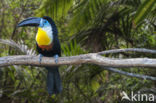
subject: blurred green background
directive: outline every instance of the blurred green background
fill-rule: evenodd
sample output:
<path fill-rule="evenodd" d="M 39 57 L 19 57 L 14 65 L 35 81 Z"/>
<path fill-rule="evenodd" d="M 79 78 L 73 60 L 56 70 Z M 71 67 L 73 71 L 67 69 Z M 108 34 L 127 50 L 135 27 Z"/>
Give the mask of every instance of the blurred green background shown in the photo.
<path fill-rule="evenodd" d="M 0 0 L 0 57 L 11 55 L 21 55 L 25 54 L 30 55 L 37 55 L 36 49 L 35 38 L 37 28 L 23 28 L 17 29 L 16 26 L 20 21 L 28 17 L 36 17 L 49 16 L 53 18 L 59 31 L 59 37 L 61 44 L 62 52 L 62 56 L 67 56 L 76 55 L 93 52 L 97 52 L 106 50 L 124 48 L 141 48 L 156 49 L 156 0 Z M 124 91 L 130 95 L 131 91 L 138 91 L 156 94 L 156 81 L 146 80 L 126 76 L 105 70 L 105 67 L 89 64 L 77 65 L 61 66 L 60 69 L 63 86 L 63 92 L 55 97 L 49 97 L 46 88 L 46 70 L 40 67 L 22 66 L 18 66 L 0 67 L 0 103 L 121 103 L 121 92 Z M 105 56 L 115 58 L 130 58 L 143 57 L 156 58 L 156 55 L 141 53 L 128 52 L 126 53 L 105 55 Z M 156 68 L 152 69 L 146 68 L 139 68 L 122 68 L 122 70 L 129 72 L 148 75 L 156 77 Z"/>

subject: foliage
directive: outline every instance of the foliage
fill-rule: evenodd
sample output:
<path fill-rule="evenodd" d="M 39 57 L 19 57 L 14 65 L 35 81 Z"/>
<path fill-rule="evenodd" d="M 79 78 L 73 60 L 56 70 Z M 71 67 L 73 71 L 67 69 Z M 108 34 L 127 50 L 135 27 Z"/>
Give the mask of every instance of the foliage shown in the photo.
<path fill-rule="evenodd" d="M 43 16 L 45 15 L 53 17 L 54 20 L 61 19 L 61 17 L 67 14 L 69 9 L 70 9 L 72 4 L 73 4 L 73 0 L 44 0 L 42 4 L 38 10 L 35 12 L 39 13 L 37 14 Z"/>
<path fill-rule="evenodd" d="M 143 1 L 145 2 L 141 5 L 140 6 L 138 9 L 136 14 L 134 18 L 134 25 L 136 25 L 140 23 L 151 11 L 153 6 L 155 5 L 156 1 L 154 0 L 145 0 L 147 1 Z"/>
<path fill-rule="evenodd" d="M 135 47 L 140 48 L 145 48 L 156 49 L 156 9 L 154 5 L 155 0 L 41 0 L 33 0 L 35 1 L 27 0 L 1 0 L 0 7 L 0 56 L 15 55 L 25 54 L 36 55 L 35 48 L 35 39 L 36 28 L 21 28 L 17 30 L 16 26 L 18 22 L 28 17 L 37 16 L 41 17 L 47 15 L 54 19 L 59 30 L 59 37 L 61 44 L 62 52 L 62 56 L 69 56 L 112 49 L 125 48 L 131 48 Z M 121 97 L 120 92 L 125 91 L 129 95 L 131 91 L 143 91 L 146 89 L 148 92 L 156 88 L 156 85 L 154 81 L 144 80 L 129 77 L 113 73 L 104 69 L 105 67 L 87 64 L 89 65 L 79 65 L 61 66 L 60 69 L 63 86 L 63 92 L 60 94 L 55 96 L 49 97 L 46 88 L 46 70 L 40 67 L 20 66 L 13 66 L 2 68 L 0 68 L 0 103 L 14 103 L 12 102 L 21 103 L 47 103 L 51 102 L 60 103 L 104 103 L 102 102 L 111 103 L 121 103 Z M 123 53 L 121 54 L 113 54 L 105 55 L 106 57 L 119 58 L 129 58 L 144 57 L 155 58 L 156 55 L 143 54 L 139 53 Z M 135 73 L 156 76 L 156 70 L 147 68 L 121 68 L 125 71 Z M 135 29 L 133 27 L 135 23 Z"/>

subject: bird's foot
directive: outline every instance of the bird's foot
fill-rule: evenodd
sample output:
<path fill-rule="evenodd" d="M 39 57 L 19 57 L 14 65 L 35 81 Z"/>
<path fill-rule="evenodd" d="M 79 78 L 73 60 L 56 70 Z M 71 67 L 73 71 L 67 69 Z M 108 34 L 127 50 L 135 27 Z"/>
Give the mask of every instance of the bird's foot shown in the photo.
<path fill-rule="evenodd" d="M 39 63 L 41 64 L 42 59 L 43 55 L 41 54 L 39 54 Z"/>
<path fill-rule="evenodd" d="M 56 65 L 58 62 L 58 57 L 59 57 L 57 53 L 56 55 L 54 55 Z"/>

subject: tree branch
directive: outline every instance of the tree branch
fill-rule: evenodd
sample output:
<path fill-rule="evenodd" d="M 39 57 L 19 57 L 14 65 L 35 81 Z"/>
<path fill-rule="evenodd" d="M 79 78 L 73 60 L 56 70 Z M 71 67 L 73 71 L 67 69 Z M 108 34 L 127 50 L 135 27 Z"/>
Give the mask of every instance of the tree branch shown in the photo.
<path fill-rule="evenodd" d="M 88 53 L 90 54 L 86 54 L 75 56 L 63 57 L 59 57 L 57 65 L 56 62 L 55 64 L 54 58 L 50 57 L 43 57 L 41 63 L 39 63 L 39 56 L 23 55 L 13 56 L 1 57 L 0 60 L 0 67 L 8 66 L 13 65 L 23 65 L 40 66 L 49 66 L 60 65 L 83 64 L 89 64 L 87 63 L 94 64 L 103 66 L 112 67 L 156 67 L 156 59 L 143 58 L 139 58 L 123 59 L 118 59 L 106 58 L 100 55 L 97 54 L 99 53 Z"/>
<path fill-rule="evenodd" d="M 55 63 L 54 58 L 43 57 L 41 63 L 39 63 L 39 58 L 38 56 L 26 55 L 10 56 L 4 57 L 0 57 L 0 67 L 3 67 L 13 65 L 23 65 L 40 66 L 46 66 L 63 65 L 80 64 L 84 64 L 88 63 L 95 64 L 102 66 L 105 66 L 104 69 L 117 73 L 124 75 L 145 79 L 154 80 L 156 80 L 156 77 L 149 76 L 145 75 L 136 74 L 123 71 L 111 67 L 145 67 L 156 67 L 156 59 L 142 58 L 121 59 L 118 59 L 106 58 L 100 55 L 113 53 L 128 52 L 136 52 L 151 53 L 156 54 L 156 50 L 153 50 L 141 48 L 128 48 L 126 49 L 117 49 L 104 51 L 96 53 L 85 54 L 76 56 L 64 57 L 60 57 L 59 60 L 58 64 Z"/>

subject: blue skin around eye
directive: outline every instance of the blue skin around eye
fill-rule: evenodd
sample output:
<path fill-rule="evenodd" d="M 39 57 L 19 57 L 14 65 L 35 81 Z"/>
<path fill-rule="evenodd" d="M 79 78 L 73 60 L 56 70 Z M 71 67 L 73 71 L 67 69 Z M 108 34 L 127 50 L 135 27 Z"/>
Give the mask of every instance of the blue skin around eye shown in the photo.
<path fill-rule="evenodd" d="M 44 27 L 50 26 L 50 24 L 47 20 L 45 23 L 44 21 Z"/>
<path fill-rule="evenodd" d="M 41 19 L 39 27 L 43 28 L 44 27 L 50 26 L 50 23 L 46 20 L 45 19 Z"/>

